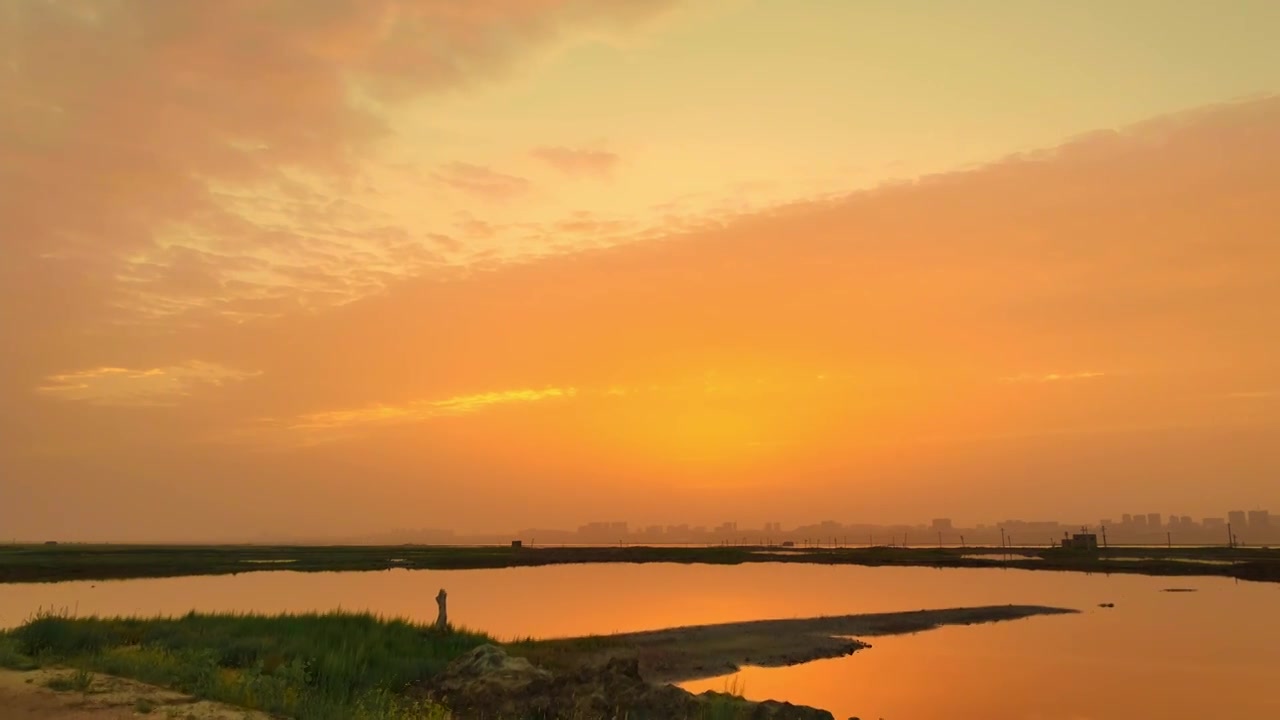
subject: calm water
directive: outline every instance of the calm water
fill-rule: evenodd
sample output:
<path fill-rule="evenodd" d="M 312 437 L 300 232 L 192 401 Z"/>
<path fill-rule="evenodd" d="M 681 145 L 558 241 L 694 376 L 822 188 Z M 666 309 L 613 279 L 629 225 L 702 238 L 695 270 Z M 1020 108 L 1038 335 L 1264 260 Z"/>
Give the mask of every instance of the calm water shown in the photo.
<path fill-rule="evenodd" d="M 697 566 L 654 564 L 646 565 L 574 565 L 496 570 L 341 573 L 258 572 L 232 576 L 0 586 L 0 627 L 16 625 L 39 607 L 69 608 L 81 614 L 179 614 L 190 610 L 275 612 L 335 609 L 366 610 L 430 621 L 435 617 L 434 595 L 441 586 L 449 591 L 451 620 L 505 638 L 529 635 L 545 637 L 661 628 L 687 624 L 1004 603 L 1046 604 L 1081 609 L 1084 613 L 870 639 L 873 647 L 849 657 L 778 669 L 745 668 L 736 679 L 749 697 L 782 699 L 827 708 L 841 718 L 912 720 L 983 718 L 1022 720 L 1145 720 L 1149 718 L 1280 718 L 1280 585 L 1243 583 L 1217 578 L 1161 578 L 989 569 L 878 568 L 798 565 Z M 688 684 L 690 690 L 724 689 L 725 677 Z M 1159 592 L 1168 587 L 1195 588 L 1193 593 Z"/>

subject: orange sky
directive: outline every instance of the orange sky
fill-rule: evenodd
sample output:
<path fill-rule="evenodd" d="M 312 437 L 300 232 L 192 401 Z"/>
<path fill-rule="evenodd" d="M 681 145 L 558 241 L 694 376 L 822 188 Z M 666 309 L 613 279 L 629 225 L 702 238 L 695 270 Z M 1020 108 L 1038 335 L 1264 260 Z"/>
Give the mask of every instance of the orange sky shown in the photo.
<path fill-rule="evenodd" d="M 187 539 L 368 532 L 404 526 L 491 530 L 619 518 L 638 523 L 913 521 L 946 514 L 966 523 L 1032 516 L 1088 521 L 1142 510 L 1202 515 L 1280 503 L 1280 103 L 1280 48 L 1270 39 L 1280 14 L 1274 2 L 1237 3 L 1229 16 L 1204 3 L 972 3 L 965 14 L 912 2 L 405 0 L 150 3 L 32 0 L 0 9 L 0 537 Z"/>

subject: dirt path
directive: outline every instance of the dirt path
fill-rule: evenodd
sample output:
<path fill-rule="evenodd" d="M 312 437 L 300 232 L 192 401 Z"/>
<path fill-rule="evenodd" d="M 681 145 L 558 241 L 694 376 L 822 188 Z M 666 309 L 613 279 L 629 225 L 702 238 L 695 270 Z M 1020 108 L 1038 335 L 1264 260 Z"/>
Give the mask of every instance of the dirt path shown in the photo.
<path fill-rule="evenodd" d="M 97 674 L 93 675 L 85 693 L 78 689 L 54 690 L 48 684 L 62 687 L 72 685 L 74 671 L 63 669 L 45 669 L 23 672 L 0 669 L 0 720 L 135 720 L 139 718 L 155 718 L 159 720 L 270 720 L 265 714 L 196 699 L 179 693 L 125 679 Z"/>

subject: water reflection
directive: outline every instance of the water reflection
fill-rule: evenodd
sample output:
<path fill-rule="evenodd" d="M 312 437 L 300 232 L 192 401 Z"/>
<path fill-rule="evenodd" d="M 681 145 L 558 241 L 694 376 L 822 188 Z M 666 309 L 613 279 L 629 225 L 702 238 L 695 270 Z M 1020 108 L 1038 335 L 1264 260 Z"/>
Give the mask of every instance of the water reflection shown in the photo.
<path fill-rule="evenodd" d="M 1033 720 L 1133 720 L 1149 718 L 1235 718 L 1280 717 L 1280 694 L 1271 687 L 1280 666 L 1280 625 L 1271 614 L 1280 598 L 1280 586 L 1210 578 L 1178 578 L 1176 584 L 1199 592 L 1167 594 L 1170 578 L 990 569 L 946 569 L 767 564 L 726 566 L 650 565 L 578 565 L 490 570 L 341 573 L 253 572 L 235 576 L 46 584 L 0 585 L 0 626 L 16 625 L 38 607 L 68 607 L 82 614 L 180 614 L 189 610 L 282 612 L 332 609 L 367 610 L 429 622 L 435 618 L 435 592 L 443 586 L 449 591 L 451 619 L 502 638 L 567 636 L 728 621 L 1006 603 L 1048 604 L 1082 609 L 1082 615 L 1037 618 L 995 625 L 945 628 L 912 636 L 871 638 L 873 648 L 846 658 L 778 669 L 746 668 L 740 675 L 749 697 L 770 697 L 825 707 L 840 717 L 911 719 L 988 717 Z M 691 689 L 723 689 L 724 678 L 689 684 Z"/>

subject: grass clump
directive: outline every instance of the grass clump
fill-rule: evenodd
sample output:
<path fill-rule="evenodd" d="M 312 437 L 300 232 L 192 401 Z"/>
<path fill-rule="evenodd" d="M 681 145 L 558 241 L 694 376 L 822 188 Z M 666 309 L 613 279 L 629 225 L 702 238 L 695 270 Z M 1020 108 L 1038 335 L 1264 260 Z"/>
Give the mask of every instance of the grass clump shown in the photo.
<path fill-rule="evenodd" d="M 450 661 L 490 639 L 481 634 L 452 629 L 423 628 L 401 620 L 386 620 L 367 614 L 330 613 L 274 616 L 192 613 L 182 617 L 144 620 L 129 618 L 76 618 L 43 613 L 0 638 L 0 651 L 16 658 L 37 658 L 78 668 L 87 675 L 91 670 L 172 688 L 203 698 L 306 720 L 387 720 L 447 718 L 444 708 L 410 700 L 401 693 L 408 685 L 441 671 Z"/>
<path fill-rule="evenodd" d="M 45 683 L 47 687 L 59 692 L 76 691 L 87 694 L 91 689 L 94 681 L 94 674 L 84 669 L 78 669 L 70 673 L 53 677 Z"/>
<path fill-rule="evenodd" d="M 39 663 L 32 657 L 22 652 L 16 639 L 0 632 L 0 668 L 22 671 L 33 670 L 39 668 Z"/>

